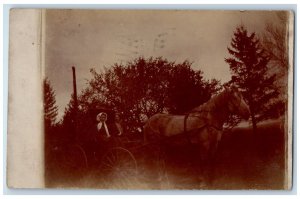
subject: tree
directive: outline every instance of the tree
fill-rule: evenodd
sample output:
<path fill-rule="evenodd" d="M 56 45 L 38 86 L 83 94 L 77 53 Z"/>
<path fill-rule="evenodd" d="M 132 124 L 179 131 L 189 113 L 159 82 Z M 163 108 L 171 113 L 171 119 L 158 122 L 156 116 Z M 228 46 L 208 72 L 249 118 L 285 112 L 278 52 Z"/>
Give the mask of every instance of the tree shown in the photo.
<path fill-rule="evenodd" d="M 187 61 L 183 61 L 185 62 L 178 64 L 171 68 L 170 75 L 168 78 L 169 84 L 167 91 L 168 101 L 168 109 L 170 113 L 175 114 L 184 114 L 193 108 L 207 101 L 211 98 L 211 95 L 215 93 L 220 89 L 218 80 L 213 79 L 209 81 L 203 79 L 203 72 L 200 70 L 193 70 L 191 67 L 191 63 Z"/>
<path fill-rule="evenodd" d="M 276 83 L 279 89 L 280 93 L 279 97 L 276 101 L 272 102 L 272 107 L 268 112 L 272 115 L 283 115 L 287 106 L 287 102 L 288 98 L 287 93 L 287 86 L 288 86 L 287 82 L 289 64 L 288 57 L 288 29 L 287 31 L 288 23 L 288 12 L 284 11 L 277 11 L 275 18 L 276 20 L 271 22 L 267 22 L 265 26 L 265 30 L 262 36 L 262 44 L 264 48 L 269 55 L 271 60 L 270 61 L 270 71 L 269 69 L 270 74 L 275 73 L 277 74 L 276 79 Z M 275 24 L 274 21 L 278 21 Z"/>
<path fill-rule="evenodd" d="M 62 124 L 65 126 L 74 126 L 75 120 L 75 115 L 77 110 L 75 108 L 74 96 L 72 93 L 71 98 L 64 111 L 64 114 L 62 120 Z"/>
<path fill-rule="evenodd" d="M 151 58 L 147 60 L 143 58 L 139 58 L 131 62 L 129 62 L 125 65 L 121 64 L 115 64 L 111 67 L 102 73 L 97 73 L 94 69 L 90 69 L 93 76 L 89 83 L 89 87 L 85 89 L 81 96 L 79 101 L 82 101 L 84 110 L 92 109 L 98 106 L 105 106 L 114 108 L 121 116 L 124 122 L 129 126 L 138 127 L 142 127 L 145 119 L 158 112 L 162 112 L 165 104 L 165 93 L 166 81 L 164 80 L 167 75 L 170 64 L 165 60 L 159 58 L 155 60 Z M 131 131 L 134 129 L 126 129 Z"/>
<path fill-rule="evenodd" d="M 72 93 L 71 98 L 64 111 L 64 114 L 61 122 L 61 126 L 63 130 L 64 135 L 60 135 L 62 139 L 70 141 L 76 141 L 76 139 L 79 139 L 80 133 L 84 133 L 86 132 L 82 132 L 90 125 L 87 124 L 88 118 L 82 110 L 75 106 L 75 102 L 74 95 Z"/>
<path fill-rule="evenodd" d="M 236 84 L 241 89 L 245 99 L 248 103 L 250 109 L 253 131 L 256 132 L 257 127 L 257 123 L 262 120 L 267 118 L 266 111 L 268 108 L 269 103 L 279 95 L 278 88 L 274 84 L 276 76 L 275 74 L 271 75 L 268 72 L 268 68 L 267 66 L 270 60 L 270 58 L 262 47 L 259 40 L 254 32 L 249 35 L 247 31 L 244 26 L 240 26 L 235 29 L 234 35 L 231 42 L 231 47 L 227 47 L 229 54 L 232 56 L 224 60 L 229 64 L 232 75 L 232 79 L 231 82 Z"/>
<path fill-rule="evenodd" d="M 286 11 L 280 11 L 276 13 L 277 20 L 278 18 L 278 22 L 279 23 L 275 24 L 272 22 L 268 22 L 265 27 L 265 31 L 262 38 L 262 45 L 269 55 L 271 59 L 280 71 L 280 72 L 283 76 L 287 74 L 288 68 L 288 57 L 287 32 L 287 28 L 288 16 Z"/>
<path fill-rule="evenodd" d="M 51 85 L 49 80 L 46 77 L 43 82 L 44 92 L 44 119 L 45 127 L 46 129 L 52 127 L 56 124 L 56 119 L 58 112 L 58 108 L 56 105 L 55 93 Z"/>
<path fill-rule="evenodd" d="M 85 111 L 91 108 L 103 105 L 112 107 L 117 111 L 128 128 L 127 131 L 131 131 L 137 128 L 141 128 L 146 120 L 154 114 L 163 112 L 170 113 L 182 114 L 194 107 L 201 104 L 210 98 L 212 94 L 216 91 L 219 84 L 217 80 L 204 80 L 202 71 L 196 71 L 191 68 L 191 63 L 187 61 L 176 64 L 160 57 L 146 59 L 141 57 L 125 64 L 116 64 L 101 73 L 97 73 L 93 68 L 91 71 L 93 77 L 89 82 L 89 86 L 84 90 L 79 99 Z"/>

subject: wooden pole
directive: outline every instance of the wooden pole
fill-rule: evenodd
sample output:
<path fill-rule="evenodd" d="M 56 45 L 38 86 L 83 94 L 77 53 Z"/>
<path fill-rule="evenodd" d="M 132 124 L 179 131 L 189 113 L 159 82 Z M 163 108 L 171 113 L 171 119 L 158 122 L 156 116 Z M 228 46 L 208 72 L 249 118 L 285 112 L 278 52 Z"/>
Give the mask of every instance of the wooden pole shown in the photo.
<path fill-rule="evenodd" d="M 77 94 L 76 79 L 76 75 L 75 66 L 72 66 L 73 78 L 73 93 L 74 97 L 73 95 L 74 99 L 74 129 L 75 139 L 77 139 L 77 115 L 78 109 Z"/>
<path fill-rule="evenodd" d="M 77 111 L 78 105 L 77 98 L 77 94 L 76 79 L 76 75 L 75 66 L 72 66 L 73 76 L 73 87 L 74 101 L 75 108 Z"/>

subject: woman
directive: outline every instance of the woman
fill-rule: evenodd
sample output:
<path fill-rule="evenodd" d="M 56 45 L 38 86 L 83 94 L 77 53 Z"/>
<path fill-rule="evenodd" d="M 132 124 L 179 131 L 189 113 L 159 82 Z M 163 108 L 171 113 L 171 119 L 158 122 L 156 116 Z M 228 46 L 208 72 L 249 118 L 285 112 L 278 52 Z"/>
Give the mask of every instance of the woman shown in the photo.
<path fill-rule="evenodd" d="M 105 133 L 105 134 L 107 138 L 111 137 L 111 136 L 107 127 L 106 120 L 107 122 L 107 114 L 104 112 L 102 112 L 98 114 L 96 118 L 98 122 L 97 127 L 97 129 L 99 133 Z"/>

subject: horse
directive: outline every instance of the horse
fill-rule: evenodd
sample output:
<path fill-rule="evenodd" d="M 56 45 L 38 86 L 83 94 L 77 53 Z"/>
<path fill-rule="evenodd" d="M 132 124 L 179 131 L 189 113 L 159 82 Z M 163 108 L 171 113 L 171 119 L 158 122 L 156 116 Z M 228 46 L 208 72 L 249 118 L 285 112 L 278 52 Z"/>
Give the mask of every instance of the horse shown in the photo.
<path fill-rule="evenodd" d="M 196 143 L 199 148 L 199 161 L 203 163 L 207 163 L 206 166 L 203 166 L 202 170 L 207 170 L 213 161 L 216 154 L 217 148 L 223 133 L 223 125 L 231 114 L 235 114 L 240 116 L 246 120 L 249 118 L 250 113 L 249 108 L 242 95 L 236 86 L 233 85 L 229 87 L 225 86 L 223 91 L 217 94 L 204 104 L 196 107 L 184 115 L 175 115 L 158 113 L 149 118 L 144 126 L 144 143 L 156 143 L 159 145 L 163 145 L 164 140 L 182 134 L 186 136 L 188 143 Z"/>

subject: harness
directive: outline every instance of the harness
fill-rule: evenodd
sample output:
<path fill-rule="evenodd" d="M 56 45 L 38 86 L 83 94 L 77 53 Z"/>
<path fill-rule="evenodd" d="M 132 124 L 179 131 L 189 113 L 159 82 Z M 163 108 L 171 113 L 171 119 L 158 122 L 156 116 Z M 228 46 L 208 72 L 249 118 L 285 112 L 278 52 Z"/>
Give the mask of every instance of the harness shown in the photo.
<path fill-rule="evenodd" d="M 188 130 L 187 132 L 187 120 L 190 114 L 194 112 L 187 112 L 189 113 L 185 114 L 184 119 L 184 133 L 186 136 L 187 142 L 190 144 L 192 144 L 190 137 L 190 134 Z M 214 126 L 216 125 L 208 124 L 208 122 L 204 122 L 206 123 L 202 126 L 198 128 L 192 130 L 199 130 L 203 129 L 207 127 L 211 127 L 217 130 L 222 131 L 222 129 L 219 129 L 221 128 Z M 197 117 L 201 119 L 207 120 L 207 118 L 203 117 L 194 116 L 192 117 Z M 204 112 L 204 111 L 197 111 L 200 112 L 198 113 Z M 209 111 L 205 111 L 205 112 L 211 112 Z"/>
<path fill-rule="evenodd" d="M 212 111 L 210 110 L 201 110 L 199 111 L 191 111 L 185 114 L 184 117 L 184 133 L 186 136 L 186 138 L 189 144 L 191 144 L 191 141 L 189 131 L 187 131 L 187 120 L 191 113 L 193 113 L 198 112 L 196 113 L 208 112 L 208 113 Z M 207 121 L 207 117 L 194 116 L 192 117 L 197 117 L 204 120 L 206 123 L 202 126 L 198 128 L 194 129 L 195 130 L 199 130 L 203 129 L 207 127 L 211 127 L 219 131 L 223 131 L 224 130 L 212 124 L 209 124 L 209 123 L 205 121 L 206 119 Z M 240 97 L 238 108 L 237 106 L 238 110 L 239 110 L 240 107 L 242 102 L 242 100 Z"/>
<path fill-rule="evenodd" d="M 186 130 L 186 127 L 187 119 L 189 116 L 190 112 L 189 111 L 186 115 L 185 113 L 184 120 L 184 133 L 186 136 L 187 141 L 190 145 L 191 144 L 190 135 Z"/>

